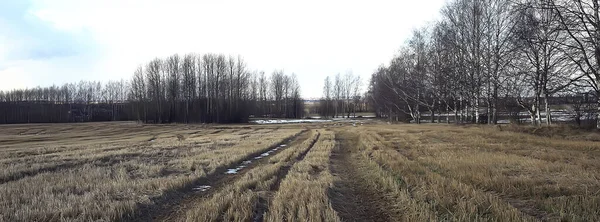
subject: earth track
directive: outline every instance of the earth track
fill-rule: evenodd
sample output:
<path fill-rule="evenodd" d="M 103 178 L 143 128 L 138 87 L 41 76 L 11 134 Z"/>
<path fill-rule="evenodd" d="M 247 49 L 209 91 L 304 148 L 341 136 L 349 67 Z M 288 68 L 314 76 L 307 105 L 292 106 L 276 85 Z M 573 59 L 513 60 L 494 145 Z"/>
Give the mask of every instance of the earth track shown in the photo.
<path fill-rule="evenodd" d="M 285 178 L 295 163 L 302 161 L 310 150 L 314 147 L 315 143 L 320 139 L 320 134 L 318 131 L 316 138 L 312 141 L 308 148 L 297 156 L 294 161 L 284 166 L 279 169 L 275 183 L 271 186 L 269 191 L 261 193 L 258 202 L 255 207 L 254 212 L 253 221 L 258 222 L 264 221 L 264 213 L 268 211 L 268 207 L 274 195 L 279 189 L 281 183 Z"/>
<path fill-rule="evenodd" d="M 394 221 L 392 214 L 386 209 L 389 203 L 385 203 L 385 194 L 379 191 L 373 189 L 367 184 L 368 180 L 361 174 L 360 169 L 356 162 L 361 160 L 353 158 L 351 146 L 356 146 L 358 142 L 357 136 L 346 132 L 340 132 L 338 131 L 335 136 L 336 146 L 332 151 L 330 162 L 330 170 L 336 178 L 333 188 L 329 190 L 328 195 L 334 210 L 338 212 L 338 216 L 344 221 Z"/>
<path fill-rule="evenodd" d="M 181 214 L 185 214 L 186 210 L 193 206 L 196 201 L 201 201 L 203 198 L 208 197 L 219 191 L 223 186 L 234 182 L 249 170 L 267 162 L 274 155 L 288 148 L 299 144 L 308 139 L 309 134 L 308 130 L 304 130 L 298 134 L 287 138 L 283 141 L 260 152 L 253 153 L 247 156 L 241 161 L 225 166 L 218 167 L 214 172 L 203 177 L 197 179 L 184 187 L 179 189 L 166 191 L 162 196 L 153 199 L 153 204 L 139 204 L 132 215 L 128 215 L 122 220 L 127 221 L 173 221 L 180 217 Z M 243 169 L 234 174 L 225 174 L 229 169 L 237 166 L 248 160 L 253 160 Z M 255 158 L 261 156 L 262 153 L 272 150 L 285 143 L 286 147 L 273 152 L 269 156 L 256 160 Z M 200 186 L 210 186 L 210 189 L 199 193 L 193 189 Z"/>

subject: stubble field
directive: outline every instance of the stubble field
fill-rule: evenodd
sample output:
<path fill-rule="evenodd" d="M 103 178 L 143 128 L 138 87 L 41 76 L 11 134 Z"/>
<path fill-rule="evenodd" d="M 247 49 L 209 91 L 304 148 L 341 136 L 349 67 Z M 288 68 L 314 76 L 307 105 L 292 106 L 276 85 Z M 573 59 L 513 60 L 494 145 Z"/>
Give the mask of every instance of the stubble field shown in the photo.
<path fill-rule="evenodd" d="M 333 122 L 325 124 L 247 125 L 144 125 L 132 123 L 38 124 L 0 126 L 0 221 L 449 221 L 600 221 L 600 144 L 593 141 L 543 137 L 491 127 L 432 125 L 390 125 L 376 122 L 354 126 L 348 122 Z"/>

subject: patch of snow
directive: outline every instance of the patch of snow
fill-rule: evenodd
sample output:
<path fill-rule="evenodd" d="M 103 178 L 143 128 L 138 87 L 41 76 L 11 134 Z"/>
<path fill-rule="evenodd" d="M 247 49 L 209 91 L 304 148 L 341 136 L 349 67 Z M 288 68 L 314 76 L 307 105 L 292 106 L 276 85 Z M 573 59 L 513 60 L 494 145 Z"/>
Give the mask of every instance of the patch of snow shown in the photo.
<path fill-rule="evenodd" d="M 552 120 L 555 121 L 563 122 L 574 121 L 575 119 L 575 117 L 573 116 L 562 116 L 554 117 L 553 115 Z"/>
<path fill-rule="evenodd" d="M 511 122 L 508 120 L 497 120 L 497 123 L 500 124 L 508 124 Z"/>
<path fill-rule="evenodd" d="M 250 160 L 246 160 L 248 161 L 245 161 L 241 164 L 248 165 L 252 163 L 252 161 Z"/>
<path fill-rule="evenodd" d="M 241 165 L 233 169 L 228 169 L 226 173 L 227 174 L 234 174 L 239 173 L 237 172 L 245 168 L 247 166 L 243 165 Z"/>
<path fill-rule="evenodd" d="M 191 188 L 196 191 L 204 192 L 210 189 L 212 187 L 208 185 L 202 185 L 197 187 Z"/>
<path fill-rule="evenodd" d="M 263 124 L 283 124 L 302 123 L 316 123 L 331 122 L 331 120 L 311 119 L 274 119 L 272 120 L 257 120 L 251 121 L 252 123 Z"/>
<path fill-rule="evenodd" d="M 236 168 L 237 169 L 228 169 L 226 173 L 224 174 L 237 174 L 238 171 L 240 171 Z"/>
<path fill-rule="evenodd" d="M 282 144 L 278 147 L 286 147 L 288 145 L 284 144 Z"/>

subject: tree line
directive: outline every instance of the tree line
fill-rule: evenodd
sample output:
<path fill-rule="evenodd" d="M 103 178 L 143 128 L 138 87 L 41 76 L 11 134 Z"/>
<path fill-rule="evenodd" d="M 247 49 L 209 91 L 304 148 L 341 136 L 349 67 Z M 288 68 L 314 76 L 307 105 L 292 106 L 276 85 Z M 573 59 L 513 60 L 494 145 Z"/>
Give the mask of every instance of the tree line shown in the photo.
<path fill-rule="evenodd" d="M 343 77 L 339 72 L 332 81 L 330 76 L 328 76 L 324 79 L 323 96 L 319 104 L 318 111 L 321 116 L 334 118 L 339 117 L 343 117 L 350 118 L 351 115 L 356 116 L 356 112 L 366 111 L 366 107 L 363 96 L 361 96 L 361 86 L 362 82 L 359 75 L 355 75 L 351 72 L 347 72 Z"/>
<path fill-rule="evenodd" d="M 39 87 L 28 89 L 16 89 L 8 91 L 0 91 L 0 123 L 26 123 L 108 121 L 139 121 L 147 123 L 234 123 L 247 122 L 250 117 L 271 118 L 302 118 L 304 114 L 304 104 L 300 94 L 300 87 L 295 74 L 288 75 L 281 70 L 276 70 L 269 77 L 263 72 L 249 71 L 242 57 L 227 56 L 220 54 L 187 54 L 183 56 L 176 54 L 163 59 L 156 58 L 137 68 L 130 80 L 110 81 L 104 83 L 93 81 L 81 81 L 77 83 L 68 83 L 61 86 Z"/>
<path fill-rule="evenodd" d="M 553 98 L 569 96 L 580 98 L 573 108 L 580 108 L 583 101 L 591 107 L 585 111 L 600 114 L 598 105 L 600 92 L 600 30 L 599 3 L 595 0 L 453 0 L 446 3 L 441 12 L 441 18 L 433 24 L 416 30 L 387 66 L 382 65 L 373 73 L 369 85 L 369 97 L 378 114 L 393 119 L 407 119 L 419 123 L 425 115 L 434 121 L 444 115 L 446 122 L 467 123 L 497 123 L 500 117 L 523 111 L 528 113 L 533 124 L 552 124 L 551 108 Z M 600 119 L 595 116 L 596 126 L 600 129 Z"/>

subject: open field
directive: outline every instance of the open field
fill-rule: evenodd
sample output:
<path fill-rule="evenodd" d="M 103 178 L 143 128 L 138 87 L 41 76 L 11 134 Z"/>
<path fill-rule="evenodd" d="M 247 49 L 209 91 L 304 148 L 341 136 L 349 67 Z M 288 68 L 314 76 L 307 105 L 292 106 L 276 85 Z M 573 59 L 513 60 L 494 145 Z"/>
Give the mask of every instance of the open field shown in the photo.
<path fill-rule="evenodd" d="M 588 132 L 583 136 L 538 136 L 529 129 L 521 131 L 478 126 L 358 124 L 354 127 L 349 121 L 305 124 L 253 125 L 146 125 L 131 123 L 0 125 L 0 221 L 316 221 L 600 221 L 600 145 L 596 142 L 597 133 Z"/>

